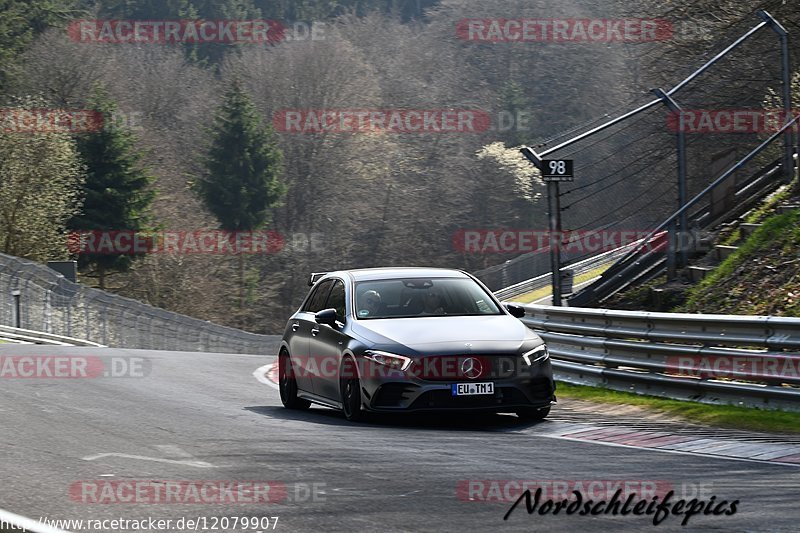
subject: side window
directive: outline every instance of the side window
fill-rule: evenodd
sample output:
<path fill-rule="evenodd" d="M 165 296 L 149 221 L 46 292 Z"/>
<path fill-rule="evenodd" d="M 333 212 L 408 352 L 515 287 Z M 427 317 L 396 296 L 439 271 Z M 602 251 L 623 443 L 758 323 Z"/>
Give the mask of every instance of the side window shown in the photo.
<path fill-rule="evenodd" d="M 336 309 L 338 317 L 342 320 L 344 320 L 345 312 L 345 290 L 343 282 L 339 280 L 336 280 L 325 305 L 325 308 L 332 308 Z"/>
<path fill-rule="evenodd" d="M 324 309 L 325 305 L 333 280 L 326 280 L 319 284 L 310 297 L 302 310 L 306 312 L 315 313 Z"/>

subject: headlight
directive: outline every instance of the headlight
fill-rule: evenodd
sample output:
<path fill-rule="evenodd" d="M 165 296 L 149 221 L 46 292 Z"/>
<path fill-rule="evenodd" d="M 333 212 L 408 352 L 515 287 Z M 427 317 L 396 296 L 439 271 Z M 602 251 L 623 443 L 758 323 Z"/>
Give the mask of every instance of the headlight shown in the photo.
<path fill-rule="evenodd" d="M 522 354 L 522 357 L 526 363 L 530 366 L 536 363 L 544 361 L 549 358 L 549 352 L 545 344 L 543 344 L 535 348 Z"/>
<path fill-rule="evenodd" d="M 412 362 L 410 358 L 403 356 L 386 352 L 371 350 L 364 351 L 364 356 L 368 359 L 379 364 L 387 366 L 391 368 L 404 371 L 408 369 Z"/>

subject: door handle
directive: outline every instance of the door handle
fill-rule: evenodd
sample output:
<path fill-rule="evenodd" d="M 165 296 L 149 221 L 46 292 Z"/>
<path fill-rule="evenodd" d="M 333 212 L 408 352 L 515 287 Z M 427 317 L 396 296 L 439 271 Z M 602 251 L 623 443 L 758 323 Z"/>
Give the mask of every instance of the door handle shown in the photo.
<path fill-rule="evenodd" d="M 299 323 L 293 323 L 291 327 L 292 331 L 295 332 L 299 329 L 300 325 Z"/>
<path fill-rule="evenodd" d="M 316 336 L 319 332 L 320 330 L 319 328 L 315 328 L 311 330 L 311 332 L 312 336 Z"/>

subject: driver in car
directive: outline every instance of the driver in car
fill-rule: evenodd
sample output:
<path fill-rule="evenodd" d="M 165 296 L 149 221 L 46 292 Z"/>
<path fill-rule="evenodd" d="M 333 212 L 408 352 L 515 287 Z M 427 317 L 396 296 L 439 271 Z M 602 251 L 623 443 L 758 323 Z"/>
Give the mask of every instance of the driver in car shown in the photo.
<path fill-rule="evenodd" d="M 362 302 L 359 308 L 359 316 L 373 316 L 379 314 L 382 301 L 380 293 L 374 290 L 368 290 L 361 296 Z"/>
<path fill-rule="evenodd" d="M 444 314 L 441 297 L 435 292 L 430 291 L 425 294 L 423 305 L 423 309 L 420 315 L 440 315 Z"/>

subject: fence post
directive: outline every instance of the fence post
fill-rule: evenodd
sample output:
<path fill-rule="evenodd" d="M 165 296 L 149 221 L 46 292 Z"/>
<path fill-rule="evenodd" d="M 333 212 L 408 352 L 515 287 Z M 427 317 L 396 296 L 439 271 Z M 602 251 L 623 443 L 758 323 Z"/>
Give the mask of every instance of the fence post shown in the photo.
<path fill-rule="evenodd" d="M 676 135 L 677 143 L 678 171 L 678 208 L 682 209 L 687 203 L 687 164 L 685 131 L 683 125 L 683 111 L 677 102 L 662 89 L 658 88 L 653 90 L 654 94 L 663 101 L 666 106 L 677 118 L 678 130 Z M 688 252 L 682 244 L 683 240 L 682 234 L 688 230 L 687 214 L 684 210 L 679 216 L 678 227 L 675 233 L 674 223 L 670 229 L 670 245 L 669 252 L 674 266 L 685 267 L 688 263 Z M 674 247 L 678 244 L 680 252 L 680 261 L 676 262 Z M 671 275 L 669 279 L 675 279 Z"/>
<path fill-rule="evenodd" d="M 43 325 L 45 332 L 51 333 L 53 332 L 52 319 L 51 301 L 52 297 L 52 291 L 46 290 L 45 291 L 43 319 L 44 324 Z"/>
<path fill-rule="evenodd" d="M 15 328 L 21 328 L 21 292 L 18 288 L 11 291 L 13 299 L 14 318 L 13 322 Z"/>
<path fill-rule="evenodd" d="M 561 241 L 560 198 L 559 183 L 556 181 L 548 181 L 547 185 L 548 195 L 548 212 L 550 237 L 549 241 L 551 260 L 552 284 L 552 305 L 557 306 L 562 306 L 562 292 L 561 263 L 560 250 L 562 245 Z"/>
<path fill-rule="evenodd" d="M 765 10 L 759 10 L 757 14 L 779 37 L 781 43 L 782 57 L 782 98 L 785 116 L 785 121 L 790 121 L 793 114 L 792 105 L 791 79 L 792 75 L 790 61 L 789 34 L 785 28 Z M 795 149 L 792 128 L 788 128 L 785 133 L 784 160 L 783 166 L 785 178 L 790 179 L 794 178 L 794 153 Z"/>
<path fill-rule="evenodd" d="M 552 287 L 552 306 L 562 306 L 562 301 L 561 256 L 560 258 L 561 240 L 561 216 L 559 183 L 556 181 L 547 181 L 548 203 L 549 241 L 551 265 Z M 537 169 L 542 170 L 542 158 L 535 151 L 528 147 L 523 147 L 520 151 Z"/>

